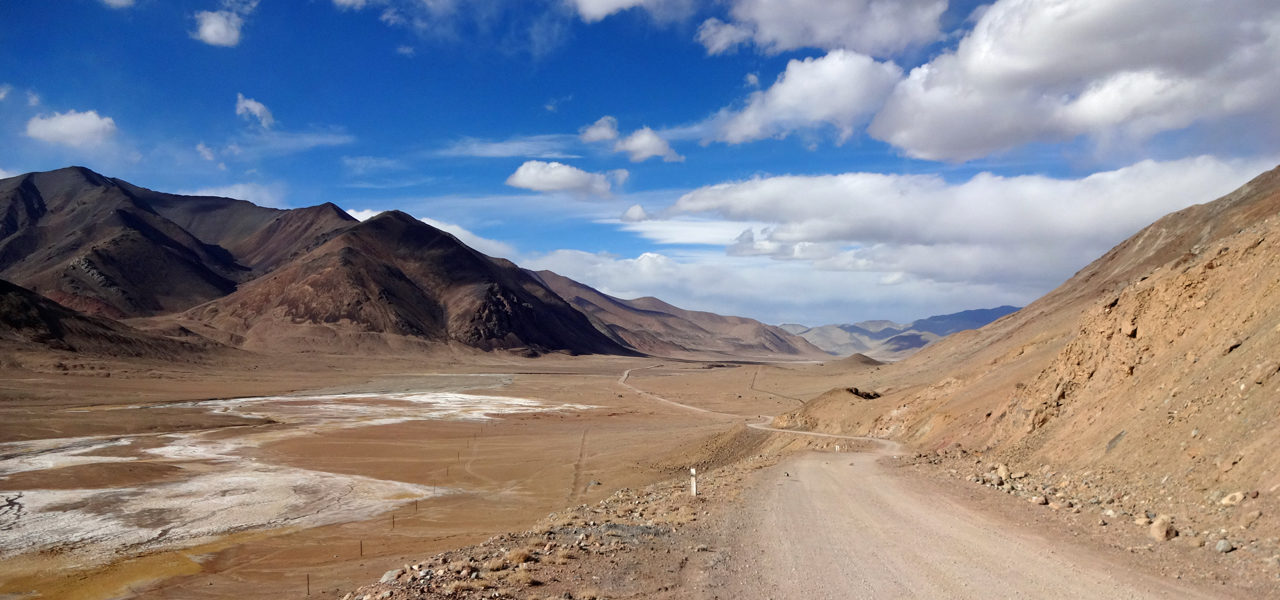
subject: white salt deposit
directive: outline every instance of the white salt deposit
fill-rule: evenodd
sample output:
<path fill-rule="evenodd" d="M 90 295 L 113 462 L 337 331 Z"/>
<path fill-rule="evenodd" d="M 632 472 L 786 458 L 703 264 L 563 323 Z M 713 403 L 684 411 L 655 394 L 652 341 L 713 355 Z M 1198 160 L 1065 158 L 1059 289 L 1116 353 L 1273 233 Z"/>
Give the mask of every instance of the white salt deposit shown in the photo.
<path fill-rule="evenodd" d="M 190 472 L 184 479 L 125 488 L 65 490 L 29 490 L 0 493 L 0 527 L 6 543 L 0 544 L 0 558 L 42 550 L 58 550 L 89 565 L 152 550 L 195 545 L 232 532 L 283 527 L 310 527 L 365 519 L 409 501 L 452 491 L 447 489 L 270 464 L 243 456 L 244 450 L 283 440 L 343 429 L 426 420 L 486 421 L 496 416 L 546 411 L 583 410 L 594 407 L 574 404 L 553 404 L 522 398 L 449 392 L 375 393 L 256 397 L 167 405 L 199 407 L 217 413 L 271 419 L 279 425 L 144 436 L 166 441 L 133 457 L 83 456 L 92 451 L 129 444 L 139 436 L 69 438 L 0 444 L 0 476 L 83 464 L 144 460 L 174 463 Z"/>

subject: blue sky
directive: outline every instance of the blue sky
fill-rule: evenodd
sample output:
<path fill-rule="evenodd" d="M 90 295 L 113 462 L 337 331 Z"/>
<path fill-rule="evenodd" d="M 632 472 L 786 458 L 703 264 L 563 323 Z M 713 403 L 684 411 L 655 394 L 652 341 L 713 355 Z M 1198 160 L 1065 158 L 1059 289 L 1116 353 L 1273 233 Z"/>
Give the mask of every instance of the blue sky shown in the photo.
<path fill-rule="evenodd" d="M 161 191 L 226 195 L 284 208 L 333 202 L 363 217 L 388 209 L 406 210 L 482 249 L 532 268 L 548 268 L 620 296 L 654 295 L 684 307 L 811 325 L 884 318 L 906 321 L 943 312 L 1032 301 L 1137 229 L 1170 211 L 1223 194 L 1277 163 L 1280 95 L 1280 8 L 1273 2 L 1001 0 L 988 4 L 934 0 L 310 0 L 67 0 L 5 3 L 0 37 L 0 175 L 80 165 Z"/>

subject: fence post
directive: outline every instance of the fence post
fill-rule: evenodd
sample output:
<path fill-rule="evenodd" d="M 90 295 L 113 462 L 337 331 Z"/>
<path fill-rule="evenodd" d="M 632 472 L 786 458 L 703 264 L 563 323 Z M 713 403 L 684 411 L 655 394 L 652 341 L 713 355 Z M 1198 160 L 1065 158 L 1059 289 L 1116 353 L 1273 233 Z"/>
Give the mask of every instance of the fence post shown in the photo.
<path fill-rule="evenodd" d="M 697 495 L 697 489 L 696 468 L 690 468 L 691 478 L 691 495 L 696 498 Z"/>

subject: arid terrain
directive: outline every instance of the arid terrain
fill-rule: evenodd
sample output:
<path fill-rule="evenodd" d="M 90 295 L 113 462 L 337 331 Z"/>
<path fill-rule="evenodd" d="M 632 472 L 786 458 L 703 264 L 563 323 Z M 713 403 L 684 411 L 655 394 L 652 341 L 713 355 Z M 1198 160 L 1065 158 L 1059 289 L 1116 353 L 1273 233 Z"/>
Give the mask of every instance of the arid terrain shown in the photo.
<path fill-rule="evenodd" d="M 170 197 L 76 168 L 4 180 L 14 218 L 5 271 L 36 287 L 0 286 L 0 531 L 0 594 L 12 598 L 197 598 L 307 596 L 373 600 L 428 597 L 1041 597 L 1262 597 L 1280 594 L 1280 538 L 1275 413 L 1277 314 L 1280 171 L 1265 173 L 1227 197 L 1169 215 L 1124 242 L 1035 303 L 979 329 L 954 333 L 900 362 L 827 357 L 802 338 L 756 321 L 684 310 L 651 298 L 623 301 L 548 272 L 532 273 L 470 249 L 452 236 L 398 213 L 354 223 L 329 209 L 272 211 L 226 199 Z M 187 297 L 157 287 L 125 257 L 172 251 L 200 259 L 191 268 L 240 278 Z M 118 208 L 84 215 L 83 197 L 109 197 Z M 690 494 L 690 468 L 698 471 L 700 494 Z M 258 238 L 291 242 L 277 251 Z"/>

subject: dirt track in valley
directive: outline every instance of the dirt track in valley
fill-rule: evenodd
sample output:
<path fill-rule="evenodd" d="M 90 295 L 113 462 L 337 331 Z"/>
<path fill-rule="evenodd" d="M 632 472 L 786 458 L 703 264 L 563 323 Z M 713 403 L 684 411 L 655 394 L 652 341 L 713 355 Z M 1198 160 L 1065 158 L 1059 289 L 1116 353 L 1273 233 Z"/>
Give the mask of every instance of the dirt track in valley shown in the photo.
<path fill-rule="evenodd" d="M 757 576 L 723 581 L 736 598 L 1025 598 L 1048 597 L 1105 598 L 1212 598 L 1221 596 L 1139 572 L 1103 559 L 1051 532 L 1034 531 L 983 511 L 977 511 L 883 468 L 877 461 L 893 448 L 887 444 L 873 452 L 806 454 L 764 471 L 745 495 L 737 535 L 732 535 L 729 550 L 739 569 Z"/>

